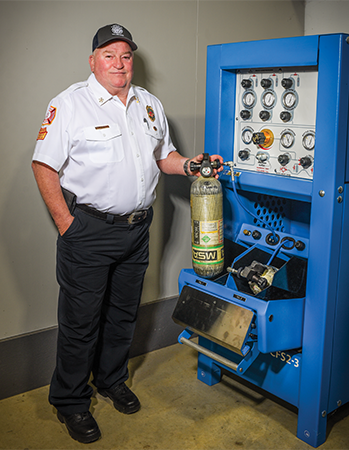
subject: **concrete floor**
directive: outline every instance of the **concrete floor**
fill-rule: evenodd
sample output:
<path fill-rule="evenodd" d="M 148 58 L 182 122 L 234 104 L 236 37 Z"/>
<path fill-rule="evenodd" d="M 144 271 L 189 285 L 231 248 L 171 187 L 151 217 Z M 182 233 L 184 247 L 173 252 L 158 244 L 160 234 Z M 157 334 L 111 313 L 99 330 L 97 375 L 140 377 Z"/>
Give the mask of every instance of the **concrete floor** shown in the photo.
<path fill-rule="evenodd" d="M 92 411 L 101 429 L 102 439 L 94 443 L 86 445 L 78 443 L 70 438 L 65 427 L 57 419 L 54 408 L 47 403 L 48 386 L 44 387 L 0 401 L 0 449 L 78 449 L 83 448 L 117 450 L 178 450 L 291 449 L 304 450 L 313 448 L 296 438 L 297 418 L 296 413 L 242 385 L 225 375 L 219 384 L 210 387 L 196 380 L 196 368 L 197 354 L 190 348 L 178 344 L 132 359 L 130 363 L 130 378 L 128 384 L 139 397 L 142 404 L 141 410 L 133 415 L 127 416 L 117 412 L 109 401 L 97 395 L 92 400 Z M 328 424 L 329 433 L 327 440 L 319 449 L 349 449 L 349 409 L 346 404 L 337 414 L 337 418 Z"/>

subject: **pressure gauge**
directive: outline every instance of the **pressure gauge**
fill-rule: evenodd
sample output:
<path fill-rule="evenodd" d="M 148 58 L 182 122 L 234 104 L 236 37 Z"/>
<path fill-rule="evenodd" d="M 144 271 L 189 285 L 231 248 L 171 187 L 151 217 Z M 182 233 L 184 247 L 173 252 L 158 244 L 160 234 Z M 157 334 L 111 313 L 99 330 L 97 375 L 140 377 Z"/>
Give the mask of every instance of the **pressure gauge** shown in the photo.
<path fill-rule="evenodd" d="M 298 100 L 298 96 L 295 90 L 287 90 L 283 93 L 282 98 L 282 103 L 285 109 L 291 110 L 295 108 L 297 106 Z"/>
<path fill-rule="evenodd" d="M 247 145 L 251 143 L 252 142 L 253 130 L 252 128 L 248 127 L 247 127 L 242 130 L 241 138 L 243 142 Z"/>
<path fill-rule="evenodd" d="M 295 134 L 290 130 L 285 130 L 281 133 L 280 142 L 281 140 L 281 145 L 285 148 L 290 148 L 294 144 L 295 138 Z"/>
<path fill-rule="evenodd" d="M 315 143 L 315 133 L 312 131 L 308 131 L 303 134 L 302 142 L 303 146 L 305 149 L 310 151 L 314 149 Z"/>
<path fill-rule="evenodd" d="M 264 91 L 261 97 L 261 102 L 264 108 L 268 109 L 272 109 L 275 106 L 276 102 L 276 95 L 274 91 L 270 89 Z"/>
<path fill-rule="evenodd" d="M 242 101 L 243 105 L 247 108 L 251 108 L 255 105 L 256 101 L 256 95 L 254 91 L 252 90 L 247 90 L 243 93 L 242 97 Z"/>

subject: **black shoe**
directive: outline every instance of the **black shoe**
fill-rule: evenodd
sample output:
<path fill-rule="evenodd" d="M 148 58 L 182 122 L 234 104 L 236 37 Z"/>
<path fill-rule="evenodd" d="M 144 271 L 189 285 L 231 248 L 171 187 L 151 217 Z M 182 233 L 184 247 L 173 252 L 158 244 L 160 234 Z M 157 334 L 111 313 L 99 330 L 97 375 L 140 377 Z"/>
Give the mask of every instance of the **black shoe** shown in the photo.
<path fill-rule="evenodd" d="M 78 413 L 66 416 L 64 416 L 59 412 L 57 412 L 57 416 L 61 423 L 65 424 L 70 435 L 74 439 L 82 443 L 91 443 L 97 440 L 101 437 L 101 433 L 99 429 L 98 425 L 93 417 L 89 411 L 86 412 Z"/>
<path fill-rule="evenodd" d="M 98 389 L 98 393 L 105 397 L 109 397 L 113 402 L 115 408 L 120 412 L 127 414 L 131 414 L 137 412 L 140 408 L 140 403 L 137 397 L 124 383 L 120 384 L 110 389 Z"/>

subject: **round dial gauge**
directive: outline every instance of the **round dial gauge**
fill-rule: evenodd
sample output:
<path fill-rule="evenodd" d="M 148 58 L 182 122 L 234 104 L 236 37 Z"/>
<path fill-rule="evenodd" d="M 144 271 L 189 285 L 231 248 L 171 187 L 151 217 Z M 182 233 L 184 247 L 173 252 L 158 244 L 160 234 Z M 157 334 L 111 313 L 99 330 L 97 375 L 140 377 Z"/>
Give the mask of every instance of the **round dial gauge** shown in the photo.
<path fill-rule="evenodd" d="M 247 145 L 251 143 L 252 142 L 253 132 L 252 128 L 247 127 L 249 128 L 244 128 L 242 132 L 241 138 L 243 142 Z"/>
<path fill-rule="evenodd" d="M 272 90 L 267 90 L 262 94 L 261 101 L 262 105 L 267 109 L 270 109 L 274 107 L 276 102 L 276 95 L 274 91 Z"/>
<path fill-rule="evenodd" d="M 293 132 L 289 130 L 286 130 L 282 132 L 280 140 L 281 140 L 281 145 L 286 148 L 289 148 L 294 144 L 295 136 Z"/>
<path fill-rule="evenodd" d="M 307 150 L 313 150 L 315 145 L 315 133 L 312 131 L 307 131 L 303 136 L 302 141 L 303 147 Z"/>
<path fill-rule="evenodd" d="M 298 101 L 298 96 L 296 92 L 297 91 L 290 90 L 288 90 L 284 92 L 282 97 L 282 101 L 284 108 L 290 110 L 294 109 L 297 105 Z"/>
<path fill-rule="evenodd" d="M 250 90 L 246 90 L 242 96 L 242 100 L 243 104 L 246 108 L 251 108 L 255 105 L 256 101 L 256 95 L 254 91 Z"/>

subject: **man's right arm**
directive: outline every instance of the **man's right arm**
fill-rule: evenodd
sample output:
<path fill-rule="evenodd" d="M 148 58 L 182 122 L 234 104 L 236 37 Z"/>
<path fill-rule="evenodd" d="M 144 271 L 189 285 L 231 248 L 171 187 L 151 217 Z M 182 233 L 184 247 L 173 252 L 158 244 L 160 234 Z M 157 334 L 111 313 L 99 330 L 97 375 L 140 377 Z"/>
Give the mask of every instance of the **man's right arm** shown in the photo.
<path fill-rule="evenodd" d="M 57 171 L 45 164 L 34 160 L 32 163 L 32 167 L 37 184 L 42 197 L 56 225 L 60 235 L 64 234 L 70 226 L 74 219 L 74 218 L 70 213 L 63 196 Z"/>

